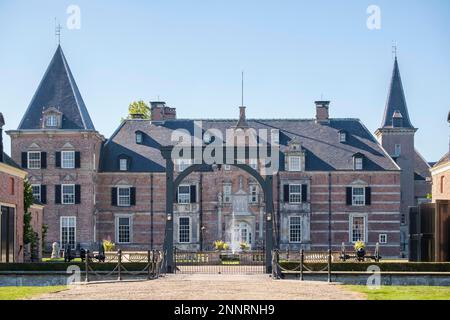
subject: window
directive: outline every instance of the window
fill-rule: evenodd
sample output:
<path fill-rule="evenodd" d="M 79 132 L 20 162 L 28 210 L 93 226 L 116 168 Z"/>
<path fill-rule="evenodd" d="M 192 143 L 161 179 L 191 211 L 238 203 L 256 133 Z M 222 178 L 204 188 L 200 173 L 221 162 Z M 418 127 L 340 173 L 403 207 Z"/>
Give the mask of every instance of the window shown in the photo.
<path fill-rule="evenodd" d="M 256 159 L 249 159 L 249 165 L 252 169 L 257 170 L 258 170 L 258 160 Z"/>
<path fill-rule="evenodd" d="M 302 193 L 301 195 L 302 188 L 301 184 L 289 184 L 289 203 L 301 203 Z"/>
<path fill-rule="evenodd" d="M 289 218 L 289 242 L 293 243 L 297 243 L 301 242 L 301 217 L 297 216 L 294 216 Z"/>
<path fill-rule="evenodd" d="M 71 184 L 63 184 L 61 189 L 62 191 L 62 204 L 74 204 L 75 202 L 75 185 Z"/>
<path fill-rule="evenodd" d="M 342 144 L 342 142 L 346 142 L 347 135 L 346 132 L 340 132 L 339 135 L 339 140 Z"/>
<path fill-rule="evenodd" d="M 117 202 L 118 206 L 130 206 L 130 188 L 128 187 L 118 187 L 117 190 L 117 195 L 118 197 Z"/>
<path fill-rule="evenodd" d="M 62 168 L 71 169 L 75 168 L 75 152 L 73 151 L 63 151 L 61 152 Z"/>
<path fill-rule="evenodd" d="M 354 160 L 354 169 L 357 170 L 362 170 L 363 168 L 363 158 L 361 157 L 355 157 Z"/>
<path fill-rule="evenodd" d="M 137 132 L 136 135 L 136 143 L 138 144 L 142 144 L 143 142 L 143 134 L 141 132 Z"/>
<path fill-rule="evenodd" d="M 228 183 L 223 185 L 223 199 L 224 203 L 230 203 L 231 201 L 231 195 L 232 187 L 230 183 Z"/>
<path fill-rule="evenodd" d="M 179 242 L 182 243 L 189 243 L 190 241 L 190 218 L 188 217 L 180 217 L 179 220 Z"/>
<path fill-rule="evenodd" d="M 116 218 L 116 238 L 118 243 L 130 243 L 131 241 L 131 236 L 130 238 L 131 230 L 131 218 L 129 217 L 122 217 L 120 216 Z"/>
<path fill-rule="evenodd" d="M 128 159 L 124 158 L 121 158 L 119 161 L 120 167 L 120 171 L 127 171 L 128 169 Z"/>
<path fill-rule="evenodd" d="M 289 159 L 289 171 L 301 171 L 301 160 L 299 156 L 290 156 Z"/>
<path fill-rule="evenodd" d="M 67 243 L 73 248 L 75 248 L 76 238 L 76 217 L 64 216 L 66 217 L 62 216 L 60 221 L 61 231 L 60 229 L 61 237 L 61 245 L 63 249 Z"/>
<path fill-rule="evenodd" d="M 180 185 L 178 188 L 178 203 L 181 204 L 186 204 L 190 203 L 190 186 L 188 185 Z"/>
<path fill-rule="evenodd" d="M 33 184 L 35 185 L 31 185 L 32 189 L 32 193 L 34 198 L 38 201 L 40 202 L 41 200 L 41 185 L 37 184 Z"/>
<path fill-rule="evenodd" d="M 191 164 L 191 159 L 178 159 L 177 162 L 177 168 L 179 172 L 181 172 L 187 169 Z"/>
<path fill-rule="evenodd" d="M 250 203 L 257 203 L 258 201 L 258 192 L 257 185 L 255 184 L 250 184 L 249 188 L 250 194 Z"/>
<path fill-rule="evenodd" d="M 231 165 L 227 164 L 224 164 L 223 168 L 225 168 L 223 169 L 227 171 L 231 170 Z"/>
<path fill-rule="evenodd" d="M 55 115 L 48 115 L 46 118 L 46 127 L 57 127 L 58 125 L 58 117 Z"/>
<path fill-rule="evenodd" d="M 41 167 L 41 152 L 37 152 L 33 151 L 32 152 L 28 152 L 28 169 L 40 169 Z"/>
<path fill-rule="evenodd" d="M 382 244 L 386 244 L 387 242 L 387 234 L 379 234 L 379 243 Z"/>
<path fill-rule="evenodd" d="M 363 187 L 352 187 L 352 205 L 355 206 L 364 206 L 365 204 L 365 188 Z"/>
<path fill-rule="evenodd" d="M 395 155 L 397 157 L 401 155 L 401 145 L 399 144 L 395 144 L 394 157 Z"/>
<path fill-rule="evenodd" d="M 351 233 L 350 238 L 351 242 L 355 243 L 353 242 L 361 241 L 365 242 L 365 216 L 351 216 Z"/>

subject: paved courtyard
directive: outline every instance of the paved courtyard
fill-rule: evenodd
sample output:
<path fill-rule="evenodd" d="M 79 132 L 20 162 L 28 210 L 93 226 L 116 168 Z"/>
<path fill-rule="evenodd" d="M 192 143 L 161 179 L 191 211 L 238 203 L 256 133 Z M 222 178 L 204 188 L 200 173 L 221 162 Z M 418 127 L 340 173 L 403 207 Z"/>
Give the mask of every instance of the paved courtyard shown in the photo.
<path fill-rule="evenodd" d="M 291 280 L 272 280 L 268 275 L 218 275 L 196 274 L 171 274 L 157 280 L 128 282 L 98 283 L 72 286 L 67 290 L 40 296 L 36 299 L 72 299 L 77 300 L 90 299 L 116 299 L 175 300 L 183 299 L 196 300 L 240 300 L 256 299 L 293 300 L 308 300 L 312 299 L 331 300 L 343 299 L 347 300 L 364 299 L 362 294 L 348 291 L 338 284 L 329 284 L 325 282 L 318 282 Z"/>

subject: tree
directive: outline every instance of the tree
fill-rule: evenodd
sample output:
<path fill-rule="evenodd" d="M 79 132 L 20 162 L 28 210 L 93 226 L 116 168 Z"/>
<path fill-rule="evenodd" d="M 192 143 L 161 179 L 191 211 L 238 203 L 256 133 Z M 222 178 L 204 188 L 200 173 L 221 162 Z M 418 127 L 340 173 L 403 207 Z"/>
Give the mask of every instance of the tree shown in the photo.
<path fill-rule="evenodd" d="M 28 181 L 24 181 L 24 216 L 23 229 L 24 227 L 23 238 L 24 244 L 30 244 L 35 245 L 38 240 L 37 233 L 32 229 L 31 222 L 32 218 L 31 213 L 27 210 L 31 207 L 35 200 L 32 191 L 32 187 Z"/>
<path fill-rule="evenodd" d="M 130 104 L 128 110 L 128 114 L 129 112 L 128 118 L 131 118 L 133 114 L 134 115 L 138 114 L 142 115 L 143 120 L 144 119 L 149 120 L 151 119 L 151 110 L 149 106 L 142 100 L 138 100 L 140 101 L 135 101 Z"/>

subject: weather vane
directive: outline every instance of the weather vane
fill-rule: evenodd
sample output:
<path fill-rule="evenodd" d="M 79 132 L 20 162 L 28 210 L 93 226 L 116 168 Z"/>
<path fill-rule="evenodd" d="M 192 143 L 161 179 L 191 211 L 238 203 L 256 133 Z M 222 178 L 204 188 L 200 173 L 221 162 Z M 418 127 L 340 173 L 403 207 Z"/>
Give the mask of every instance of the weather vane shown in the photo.
<path fill-rule="evenodd" d="M 55 19 L 55 34 L 58 44 L 59 45 L 60 45 L 61 35 L 61 30 L 62 28 L 60 24 L 58 23 L 57 22 L 56 17 Z"/>
<path fill-rule="evenodd" d="M 394 58 L 397 58 L 397 44 L 394 40 L 393 42 L 392 49 L 392 53 Z"/>

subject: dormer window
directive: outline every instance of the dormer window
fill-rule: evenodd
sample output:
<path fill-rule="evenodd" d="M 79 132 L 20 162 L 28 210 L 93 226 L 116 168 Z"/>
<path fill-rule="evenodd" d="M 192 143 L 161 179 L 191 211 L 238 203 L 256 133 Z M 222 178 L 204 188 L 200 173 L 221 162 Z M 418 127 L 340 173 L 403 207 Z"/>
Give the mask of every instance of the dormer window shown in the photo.
<path fill-rule="evenodd" d="M 47 115 L 46 122 L 46 127 L 57 127 L 58 125 L 58 119 L 56 115 L 49 115 L 48 117 Z"/>
<path fill-rule="evenodd" d="M 62 118 L 62 114 L 57 108 L 53 107 L 49 107 L 43 111 L 43 116 L 42 127 L 45 128 L 51 128 L 55 129 L 57 128 L 61 128 Z"/>
<path fill-rule="evenodd" d="M 120 155 L 118 161 L 119 171 L 128 171 L 130 170 L 131 158 L 125 155 Z"/>
<path fill-rule="evenodd" d="M 299 156 L 289 156 L 288 160 L 289 162 L 289 171 L 301 171 L 301 157 Z"/>
<path fill-rule="evenodd" d="M 344 131 L 339 131 L 339 142 L 343 143 L 347 141 L 347 133 Z"/>
<path fill-rule="evenodd" d="M 363 168 L 364 156 L 361 154 L 357 154 L 353 156 L 353 158 L 354 170 L 363 170 Z"/>
<path fill-rule="evenodd" d="M 142 132 L 136 132 L 136 143 L 138 144 L 142 144 L 143 142 L 143 136 Z"/>

